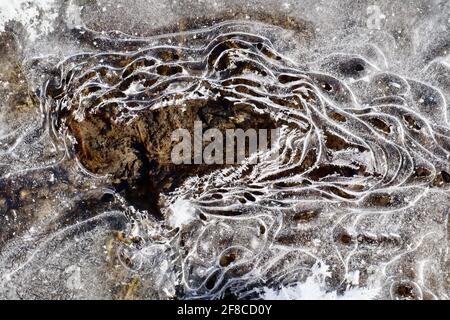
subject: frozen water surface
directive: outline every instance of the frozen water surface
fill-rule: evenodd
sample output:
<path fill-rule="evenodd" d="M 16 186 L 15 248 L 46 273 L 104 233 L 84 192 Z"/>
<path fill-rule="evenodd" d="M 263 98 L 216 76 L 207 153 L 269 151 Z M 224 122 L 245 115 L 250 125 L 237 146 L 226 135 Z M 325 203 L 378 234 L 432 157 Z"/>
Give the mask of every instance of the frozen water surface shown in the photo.
<path fill-rule="evenodd" d="M 449 41 L 450 5 L 446 1 L 338 1 L 138 1 L 31 1 L 0 1 L 0 298 L 211 299 L 217 298 L 282 299 L 448 299 L 448 231 L 450 204 L 450 176 Z M 192 127 L 195 119 L 203 122 L 203 128 L 281 128 L 281 136 L 257 164 L 223 165 L 175 165 L 169 162 L 172 130 Z"/>

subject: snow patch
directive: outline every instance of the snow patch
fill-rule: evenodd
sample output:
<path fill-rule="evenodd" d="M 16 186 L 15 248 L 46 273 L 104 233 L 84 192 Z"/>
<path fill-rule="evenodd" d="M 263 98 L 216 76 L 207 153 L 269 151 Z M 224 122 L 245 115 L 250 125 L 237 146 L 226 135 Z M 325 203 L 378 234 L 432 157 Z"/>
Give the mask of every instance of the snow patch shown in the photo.
<path fill-rule="evenodd" d="M 195 209 L 192 205 L 188 200 L 179 199 L 174 202 L 169 208 L 169 215 L 167 221 L 170 226 L 175 227 L 181 227 L 188 224 L 196 218 Z"/>
<path fill-rule="evenodd" d="M 58 15 L 58 11 L 55 4 L 56 4 L 55 0 L 42 0 L 38 1 L 20 0 L 2 0 L 0 3 L 0 32 L 5 31 L 5 27 L 8 22 L 16 21 L 22 24 L 28 32 L 29 40 L 33 41 L 43 34 L 47 34 L 53 30 L 53 23 Z"/>
<path fill-rule="evenodd" d="M 318 262 L 311 269 L 312 274 L 302 283 L 298 282 L 292 286 L 284 286 L 279 289 L 265 288 L 261 298 L 268 300 L 370 300 L 375 299 L 381 288 L 375 287 L 371 288 L 363 287 L 350 287 L 342 294 L 338 294 L 337 291 L 327 291 L 326 288 L 325 279 L 331 276 L 331 272 L 329 271 L 329 267 L 325 264 Z M 351 275 L 353 284 L 358 283 L 359 273 L 357 271 Z"/>

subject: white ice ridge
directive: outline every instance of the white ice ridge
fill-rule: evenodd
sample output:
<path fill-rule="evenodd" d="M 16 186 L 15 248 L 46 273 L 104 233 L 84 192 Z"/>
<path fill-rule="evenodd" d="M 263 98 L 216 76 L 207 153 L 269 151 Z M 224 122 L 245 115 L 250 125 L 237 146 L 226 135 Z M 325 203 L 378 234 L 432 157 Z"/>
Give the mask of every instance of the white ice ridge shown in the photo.
<path fill-rule="evenodd" d="M 360 56 L 349 54 L 319 56 L 306 68 L 285 58 L 259 24 L 244 24 L 230 21 L 189 35 L 183 34 L 185 42 L 177 46 L 173 35 L 137 42 L 134 50 L 89 53 L 70 56 L 59 64 L 61 75 L 54 83 L 43 85 L 42 105 L 48 106 L 49 119 L 59 121 L 71 115 L 83 125 L 89 125 L 93 116 L 108 107 L 119 115 L 113 122 L 119 126 L 130 125 L 147 115 L 156 115 L 161 108 L 171 116 L 179 107 L 185 113 L 202 114 L 210 122 L 223 117 L 213 108 L 227 105 L 235 117 L 259 119 L 263 114 L 269 123 L 282 128 L 276 160 L 267 158 L 253 165 L 242 164 L 232 168 L 225 167 L 184 181 L 175 191 L 164 194 L 163 219 L 160 226 L 142 219 L 132 219 L 130 229 L 141 231 L 130 235 L 143 240 L 133 248 L 126 247 L 125 261 L 134 261 L 132 268 L 151 272 L 167 259 L 173 271 L 172 275 L 183 287 L 185 297 L 218 298 L 230 293 L 239 298 L 247 297 L 264 288 L 268 297 L 339 299 L 367 298 L 418 299 L 425 297 L 445 297 L 445 290 L 441 274 L 447 230 L 444 218 L 449 181 L 447 127 L 445 112 L 447 106 L 439 91 L 417 80 L 382 70 Z M 158 242 L 165 242 L 167 256 L 161 256 L 153 248 L 155 234 Z M 415 261 L 431 260 L 424 277 L 419 276 L 421 268 Z M 90 38 L 108 40 L 105 35 L 91 31 Z M 64 131 L 54 131 L 55 137 L 64 138 Z M 167 226 L 178 231 L 166 234 Z M 64 95 L 54 95 L 62 87 Z"/>

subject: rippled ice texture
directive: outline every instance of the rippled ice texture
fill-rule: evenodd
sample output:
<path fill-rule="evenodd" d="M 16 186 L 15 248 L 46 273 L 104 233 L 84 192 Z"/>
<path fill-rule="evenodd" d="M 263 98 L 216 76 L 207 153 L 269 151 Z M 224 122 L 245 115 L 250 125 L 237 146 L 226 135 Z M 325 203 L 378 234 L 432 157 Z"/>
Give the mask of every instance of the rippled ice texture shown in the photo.
<path fill-rule="evenodd" d="M 450 7 L 447 1 L 381 1 L 374 7 L 372 1 L 246 1 L 203 2 L 199 1 L 137 1 L 131 6 L 125 1 L 50 1 L 28 5 L 21 0 L 0 6 L 0 107 L 0 298 L 142 298 L 161 299 L 180 298 L 359 299 L 448 299 L 448 226 L 450 183 L 449 35 Z M 262 162 L 230 167 L 177 168 L 164 164 L 170 131 L 180 126 L 189 127 L 199 117 L 206 127 L 247 127 L 268 125 L 282 128 L 276 161 L 267 154 Z"/>

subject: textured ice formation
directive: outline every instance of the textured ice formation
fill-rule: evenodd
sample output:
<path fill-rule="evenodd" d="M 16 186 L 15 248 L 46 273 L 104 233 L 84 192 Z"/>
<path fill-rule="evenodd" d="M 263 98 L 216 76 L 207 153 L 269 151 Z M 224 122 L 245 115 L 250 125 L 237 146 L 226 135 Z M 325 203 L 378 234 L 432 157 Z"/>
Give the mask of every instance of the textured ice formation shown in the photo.
<path fill-rule="evenodd" d="M 0 297 L 143 298 L 171 298 L 206 299 L 235 297 L 261 299 L 448 299 L 448 216 L 450 208 L 450 110 L 448 106 L 448 55 L 443 38 L 438 36 L 409 62 L 396 59 L 395 46 L 400 43 L 398 51 L 418 51 L 417 46 L 425 41 L 418 31 L 409 48 L 399 34 L 370 30 L 351 35 L 336 29 L 336 34 L 324 36 L 320 29 L 334 30 L 324 21 L 307 15 L 301 19 L 248 13 L 250 18 L 224 15 L 220 21 L 189 21 L 187 31 L 171 33 L 162 26 L 159 35 L 128 34 L 105 26 L 106 31 L 83 25 L 67 28 L 68 35 L 53 41 L 61 46 L 61 53 L 43 57 L 34 54 L 39 45 L 26 49 L 25 72 L 33 98 L 25 104 L 33 111 L 21 125 L 1 130 L 0 177 L 1 218 L 6 222 L 0 229 Z M 178 128 L 192 129 L 195 121 L 201 120 L 204 128 L 281 128 L 281 136 L 275 143 L 279 157 L 262 156 L 264 161 L 234 165 L 175 165 L 170 162 L 171 132 Z M 12 110 L 4 108 L 2 116 L 10 118 Z M 288 1 L 282 10 L 292 10 Z"/>

